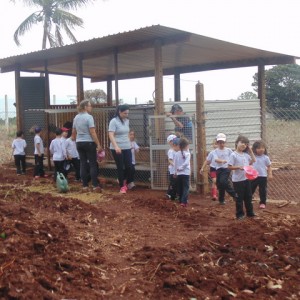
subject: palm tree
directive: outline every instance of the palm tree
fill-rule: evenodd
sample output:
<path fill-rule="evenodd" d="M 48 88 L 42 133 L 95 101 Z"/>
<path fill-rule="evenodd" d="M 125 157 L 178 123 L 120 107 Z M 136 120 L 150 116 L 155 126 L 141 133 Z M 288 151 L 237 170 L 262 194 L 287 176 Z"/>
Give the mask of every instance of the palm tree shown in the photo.
<path fill-rule="evenodd" d="M 28 6 L 37 7 L 38 9 L 26 18 L 17 29 L 14 34 L 14 40 L 17 45 L 20 46 L 19 38 L 32 28 L 32 26 L 42 22 L 44 31 L 43 32 L 42 49 L 46 49 L 47 41 L 48 41 L 51 48 L 64 45 L 62 34 L 63 30 L 72 42 L 77 42 L 77 41 L 71 30 L 76 26 L 83 27 L 83 20 L 80 18 L 70 13 L 69 10 L 76 9 L 96 0 L 22 0 L 23 3 Z M 54 33 L 52 29 L 55 25 Z M 16 0 L 10 0 L 15 3 Z"/>

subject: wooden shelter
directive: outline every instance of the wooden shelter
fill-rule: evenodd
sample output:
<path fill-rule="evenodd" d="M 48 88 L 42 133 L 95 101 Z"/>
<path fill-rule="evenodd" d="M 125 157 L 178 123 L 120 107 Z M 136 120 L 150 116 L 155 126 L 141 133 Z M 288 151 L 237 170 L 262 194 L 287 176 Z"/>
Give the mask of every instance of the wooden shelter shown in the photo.
<path fill-rule="evenodd" d="M 290 64 L 295 63 L 296 57 L 288 55 L 257 49 L 227 42 L 180 30 L 159 25 L 156 25 L 139 29 L 84 41 L 73 44 L 0 59 L 1 72 L 15 72 L 16 105 L 17 109 L 17 129 L 24 128 L 23 111 L 30 109 L 50 109 L 49 74 L 53 74 L 69 76 L 75 76 L 77 84 L 77 101 L 80 102 L 83 98 L 84 93 L 83 78 L 88 78 L 93 82 L 107 82 L 107 105 L 112 107 L 114 81 L 114 97 L 117 104 L 119 97 L 118 81 L 122 80 L 154 76 L 155 83 L 155 115 L 164 115 L 163 82 L 163 75 L 174 75 L 174 99 L 180 102 L 180 74 L 213 70 L 254 66 L 258 67 L 259 96 L 262 111 L 261 115 L 262 133 L 264 132 L 266 101 L 265 103 L 264 72 L 266 65 Z M 195 93 L 196 102 L 204 100 L 203 87 L 197 85 Z M 21 72 L 44 73 L 45 77 L 21 77 Z M 200 128 L 197 133 L 197 138 L 201 141 L 204 137 Z M 196 112 L 201 113 L 203 107 L 199 104 Z"/>

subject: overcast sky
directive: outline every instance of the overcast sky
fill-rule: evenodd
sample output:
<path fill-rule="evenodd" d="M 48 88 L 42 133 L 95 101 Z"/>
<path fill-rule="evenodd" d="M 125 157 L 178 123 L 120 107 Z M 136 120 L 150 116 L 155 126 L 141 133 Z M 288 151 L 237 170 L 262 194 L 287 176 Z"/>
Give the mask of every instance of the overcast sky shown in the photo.
<path fill-rule="evenodd" d="M 77 39 L 81 41 L 158 24 L 188 31 L 198 34 L 226 41 L 270 51 L 293 55 L 300 57 L 300 0 L 294 0 L 148 0 L 97 0 L 96 3 L 73 13 L 83 18 L 85 27 L 74 32 Z M 247 68 L 205 72 L 181 75 L 182 100 L 195 98 L 195 85 L 199 79 L 204 85 L 206 99 L 231 99 L 236 98 L 245 91 L 253 91 L 251 85 L 256 67 Z M 0 58 L 27 53 L 41 49 L 42 32 L 40 27 L 35 28 L 20 39 L 22 46 L 18 47 L 14 44 L 13 34 L 18 26 L 33 10 L 20 5 L 21 1 L 15 5 L 8 0 L 1 0 L 0 23 Z M 154 79 L 145 79 L 138 81 L 121 81 L 119 85 L 121 98 L 128 103 L 133 103 L 136 97 L 139 103 L 152 99 L 152 93 L 154 89 Z M 57 77 L 51 79 L 51 95 L 56 95 L 56 99 L 66 99 L 68 95 L 76 95 L 76 82 L 74 78 L 67 78 L 62 85 L 62 79 Z M 7 94 L 9 98 L 14 98 L 14 73 L 9 73 L 0 74 L 0 98 Z M 164 100 L 173 100 L 173 77 L 166 77 L 164 81 Z M 106 88 L 106 84 L 92 84 L 85 80 L 85 89 Z M 0 111 L 4 109 L 4 104 L 0 102 Z M 65 42 L 70 43 L 66 38 Z"/>

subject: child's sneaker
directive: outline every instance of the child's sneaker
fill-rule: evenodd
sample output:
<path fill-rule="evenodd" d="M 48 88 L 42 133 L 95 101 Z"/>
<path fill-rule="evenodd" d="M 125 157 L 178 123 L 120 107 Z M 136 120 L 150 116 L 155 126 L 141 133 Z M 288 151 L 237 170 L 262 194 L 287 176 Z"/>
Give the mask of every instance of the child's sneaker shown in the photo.
<path fill-rule="evenodd" d="M 264 204 L 260 204 L 259 207 L 261 209 L 265 209 L 266 207 L 266 205 Z"/>
<path fill-rule="evenodd" d="M 180 206 L 186 208 L 187 206 L 187 204 L 185 203 L 181 203 Z"/>
<path fill-rule="evenodd" d="M 166 193 L 166 198 L 169 199 L 171 199 L 171 195 L 167 194 Z"/>
<path fill-rule="evenodd" d="M 127 187 L 124 185 L 122 188 L 121 186 L 120 193 L 125 194 L 127 191 Z"/>
<path fill-rule="evenodd" d="M 213 195 L 212 198 L 213 201 L 216 201 L 217 200 L 217 196 L 215 195 Z"/>
<path fill-rule="evenodd" d="M 127 186 L 128 189 L 130 190 L 135 188 L 135 186 L 134 182 L 130 182 Z"/>
<path fill-rule="evenodd" d="M 36 175 L 38 176 L 34 176 L 34 179 L 40 179 L 40 176 Z"/>

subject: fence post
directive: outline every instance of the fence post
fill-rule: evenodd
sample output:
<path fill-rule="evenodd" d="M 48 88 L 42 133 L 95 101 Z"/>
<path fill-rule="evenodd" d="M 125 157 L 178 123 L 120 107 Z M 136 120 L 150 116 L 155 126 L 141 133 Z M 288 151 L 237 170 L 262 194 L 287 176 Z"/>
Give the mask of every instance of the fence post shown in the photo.
<path fill-rule="evenodd" d="M 5 127 L 8 134 L 9 130 L 9 126 L 8 111 L 8 98 L 6 94 L 5 96 Z"/>
<path fill-rule="evenodd" d="M 196 113 L 197 135 L 197 146 L 196 144 L 197 152 L 197 166 L 198 166 L 196 179 L 200 178 L 199 177 L 199 171 L 201 167 L 206 159 L 206 138 L 205 125 L 204 102 L 204 89 L 203 85 L 199 81 L 196 85 Z M 204 172 L 202 176 L 203 176 L 203 181 L 197 180 L 197 190 L 202 194 L 206 194 L 208 191 L 208 177 L 207 172 Z"/>

